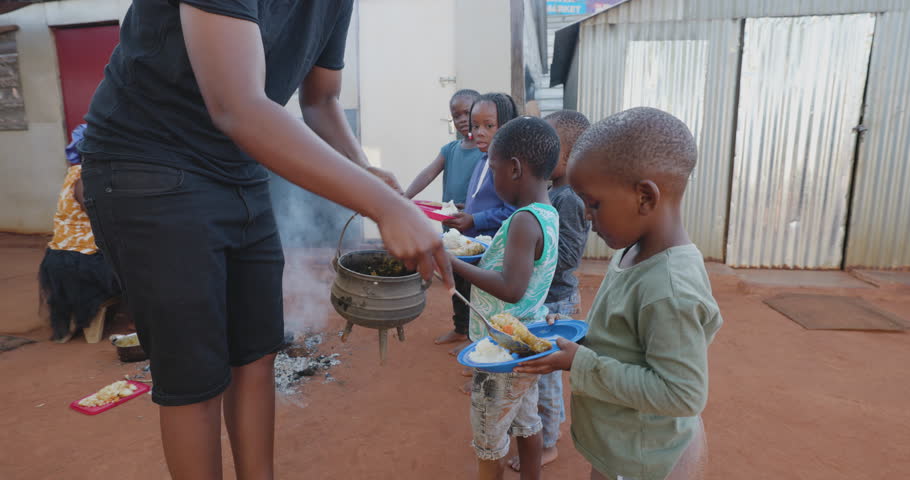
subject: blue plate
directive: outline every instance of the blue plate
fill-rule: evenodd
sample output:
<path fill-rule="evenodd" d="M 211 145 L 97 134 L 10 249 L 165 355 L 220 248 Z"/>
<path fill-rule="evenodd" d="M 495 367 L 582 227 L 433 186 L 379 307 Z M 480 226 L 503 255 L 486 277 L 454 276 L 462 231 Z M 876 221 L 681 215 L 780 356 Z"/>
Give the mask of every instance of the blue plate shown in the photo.
<path fill-rule="evenodd" d="M 478 342 L 474 342 L 460 352 L 457 358 L 458 362 L 462 365 L 484 371 L 496 373 L 507 373 L 512 371 L 519 363 L 543 357 L 560 350 L 552 338 L 559 336 L 571 341 L 576 342 L 584 337 L 588 328 L 587 323 L 577 320 L 558 320 L 555 324 L 549 325 L 545 322 L 537 322 L 527 325 L 532 334 L 551 341 L 553 345 L 552 349 L 541 353 L 521 358 L 516 354 L 512 353 L 513 361 L 497 363 L 476 363 L 469 360 L 468 355 L 475 350 Z M 485 338 L 496 344 L 489 336 Z"/>
<path fill-rule="evenodd" d="M 456 258 L 468 263 L 472 263 L 472 264 L 477 262 L 482 258 L 483 254 L 468 256 L 456 256 Z M 472 237 L 464 236 L 466 238 L 472 241 L 480 244 L 484 246 L 485 250 L 489 248 L 489 246 L 487 243 L 479 241 Z"/>

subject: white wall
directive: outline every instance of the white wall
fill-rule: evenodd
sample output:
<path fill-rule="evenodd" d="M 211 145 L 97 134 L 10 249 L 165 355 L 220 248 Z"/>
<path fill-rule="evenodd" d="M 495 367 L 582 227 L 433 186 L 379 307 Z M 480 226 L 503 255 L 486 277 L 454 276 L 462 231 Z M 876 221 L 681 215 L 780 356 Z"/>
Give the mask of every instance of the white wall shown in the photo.
<path fill-rule="evenodd" d="M 511 92 L 510 2 L 506 0 L 436 0 L 426 3 L 416 0 L 359 0 L 360 88 L 361 122 L 363 145 L 372 162 L 394 171 L 404 188 L 437 154 L 443 144 L 454 139 L 454 134 L 441 119 L 449 117 L 448 98 L 457 89 L 469 88 L 482 92 Z M 441 197 L 441 176 L 418 197 L 435 200 Z M 378 238 L 378 231 L 366 221 L 364 233 L 367 238 Z M 439 77 L 455 76 L 456 84 L 439 85 Z"/>
<path fill-rule="evenodd" d="M 65 175 L 66 166 L 64 147 L 68 142 L 63 113 L 63 107 L 55 45 L 50 26 L 120 20 L 131 2 L 127 0 L 62 0 L 64 1 L 34 4 L 0 16 L 0 25 L 17 24 L 20 29 L 15 34 L 19 56 L 20 74 L 28 127 L 26 131 L 0 131 L 0 230 L 28 233 L 48 232 L 52 230 L 52 219 L 56 205 L 55 199 Z"/>
<path fill-rule="evenodd" d="M 360 0 L 359 44 L 360 54 L 361 138 L 364 150 L 372 164 L 395 172 L 404 189 L 438 154 L 441 146 L 455 139 L 454 132 L 450 131 L 448 103 L 456 85 L 439 80 L 455 76 L 455 26 L 452 21 L 457 0 L 439 0 L 432 2 L 412 0 Z M 418 198 L 436 200 L 441 198 L 441 175 Z M 378 231 L 368 222 L 364 233 L 369 238 L 378 237 Z"/>
<path fill-rule="evenodd" d="M 442 144 L 456 138 L 443 119 L 449 118 L 448 99 L 456 89 L 469 88 L 482 92 L 509 92 L 511 88 L 510 23 L 510 2 L 505 0 L 436 0 L 429 2 L 414 0 L 358 0 L 359 18 L 352 25 L 357 27 L 357 42 L 349 36 L 348 49 L 357 46 L 358 66 L 346 61 L 345 83 L 349 78 L 347 69 L 359 67 L 359 100 L 363 145 L 372 163 L 394 171 L 404 187 L 436 156 Z M 441 193 L 441 185 L 437 181 L 427 189 L 424 196 L 436 199 Z M 439 78 L 456 77 L 456 84 L 440 84 Z"/>
<path fill-rule="evenodd" d="M 456 54 L 456 65 L 457 87 L 461 89 L 470 88 L 482 93 L 493 92 L 511 93 L 511 65 L 510 0 L 457 0 L 455 16 Z"/>

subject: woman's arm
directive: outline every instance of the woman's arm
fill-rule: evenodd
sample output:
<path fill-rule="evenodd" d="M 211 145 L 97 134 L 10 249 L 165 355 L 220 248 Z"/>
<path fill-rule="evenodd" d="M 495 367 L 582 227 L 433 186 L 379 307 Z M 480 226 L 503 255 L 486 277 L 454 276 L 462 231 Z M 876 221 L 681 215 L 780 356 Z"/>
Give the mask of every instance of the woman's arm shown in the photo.
<path fill-rule="evenodd" d="M 385 170 L 371 166 L 361 146 L 352 132 L 345 116 L 343 108 L 339 99 L 342 85 L 342 70 L 335 70 L 314 66 L 305 78 L 300 87 L 299 101 L 304 121 L 319 137 L 344 156 L 374 174 L 400 193 L 401 188 L 393 174 Z"/>
<path fill-rule="evenodd" d="M 443 171 L 445 163 L 445 157 L 440 153 L 432 162 L 419 173 L 409 186 L 405 192 L 405 197 L 411 199 L 422 191 Z"/>
<path fill-rule="evenodd" d="M 286 179 L 310 191 L 365 215 L 378 223 L 384 242 L 390 253 L 404 261 L 409 267 L 418 269 L 425 279 L 431 278 L 433 270 L 440 269 L 448 287 L 453 287 L 448 256 L 442 247 L 441 239 L 417 207 L 337 152 L 304 123 L 297 120 L 281 106 L 269 99 L 265 93 L 265 59 L 259 26 L 249 21 L 208 13 L 185 4 L 180 4 L 180 14 L 188 55 L 207 108 L 215 125 L 252 157 Z"/>
<path fill-rule="evenodd" d="M 502 272 L 483 269 L 459 260 L 453 263 L 453 270 L 472 284 L 499 299 L 509 303 L 518 303 L 526 292 L 533 272 L 535 259 L 543 241 L 543 233 L 539 223 L 534 215 L 528 212 L 519 212 L 512 220 L 509 226 L 508 238 L 506 244 Z"/>

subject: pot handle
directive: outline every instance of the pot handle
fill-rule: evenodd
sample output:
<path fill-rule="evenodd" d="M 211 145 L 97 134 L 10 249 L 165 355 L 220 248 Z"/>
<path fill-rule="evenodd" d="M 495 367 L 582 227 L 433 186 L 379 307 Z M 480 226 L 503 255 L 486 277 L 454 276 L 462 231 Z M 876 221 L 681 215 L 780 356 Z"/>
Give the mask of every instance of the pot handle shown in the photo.
<path fill-rule="evenodd" d="M 424 290 L 425 290 L 429 289 L 432 284 L 432 279 L 428 280 L 421 279 L 421 289 Z"/>
<path fill-rule="evenodd" d="M 343 241 L 346 231 L 350 224 L 360 213 L 354 213 L 348 220 L 345 224 L 342 230 L 337 247 L 335 256 L 332 261 L 333 270 L 337 272 L 338 268 L 338 262 L 340 258 Z"/>

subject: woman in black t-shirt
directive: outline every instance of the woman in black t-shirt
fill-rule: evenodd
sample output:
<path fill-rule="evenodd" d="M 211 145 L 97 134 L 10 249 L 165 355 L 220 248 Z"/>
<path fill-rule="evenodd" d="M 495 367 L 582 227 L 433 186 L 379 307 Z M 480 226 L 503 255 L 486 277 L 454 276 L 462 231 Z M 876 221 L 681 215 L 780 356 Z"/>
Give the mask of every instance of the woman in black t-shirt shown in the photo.
<path fill-rule="evenodd" d="M 353 0 L 135 0 L 122 23 L 120 44 L 114 51 L 86 118 L 88 126 L 83 143 L 85 200 L 97 241 L 121 281 L 144 348 L 149 352 L 154 383 L 153 400 L 160 405 L 161 430 L 167 464 L 174 479 L 221 478 L 220 425 L 222 407 L 239 479 L 273 477 L 274 401 L 273 359 L 283 341 L 282 288 L 283 256 L 269 197 L 265 166 L 292 182 L 375 220 L 389 251 L 428 278 L 439 269 L 452 287 L 451 268 L 438 234 L 402 195 L 392 174 L 371 167 L 347 124 L 338 99 L 346 34 Z M 299 86 L 304 123 L 294 118 L 282 107 Z"/>

